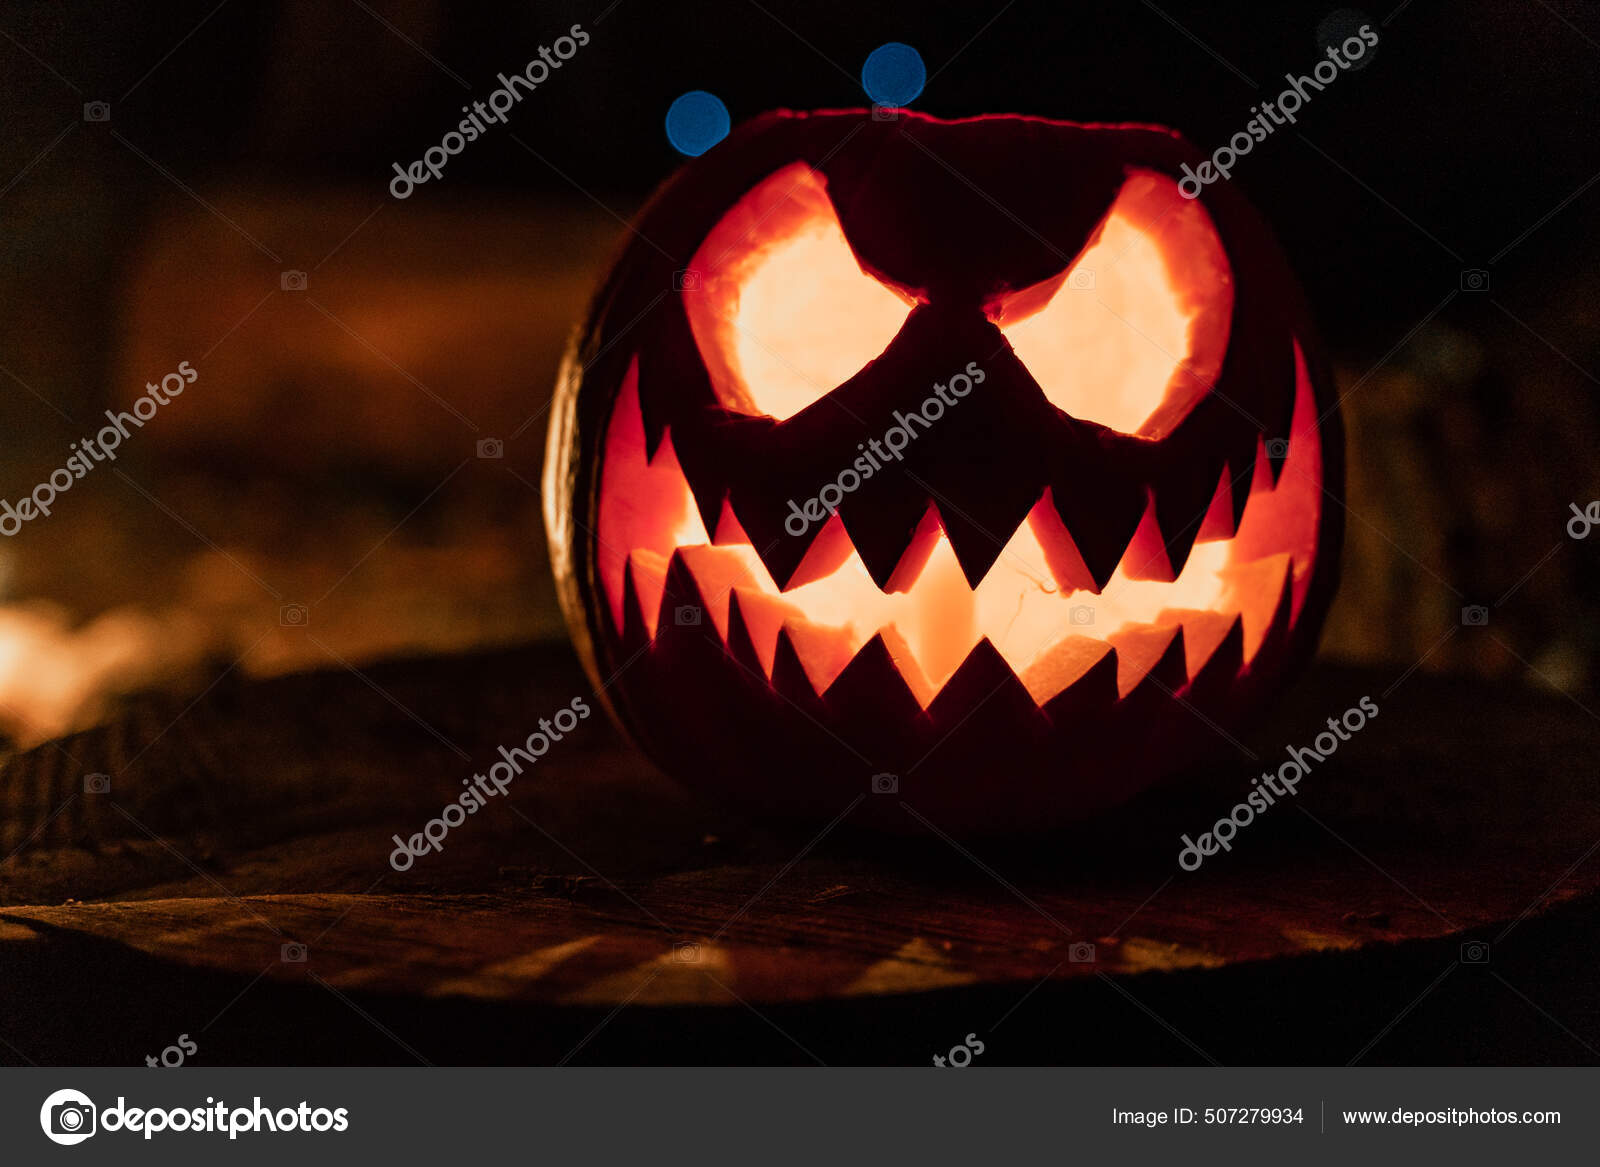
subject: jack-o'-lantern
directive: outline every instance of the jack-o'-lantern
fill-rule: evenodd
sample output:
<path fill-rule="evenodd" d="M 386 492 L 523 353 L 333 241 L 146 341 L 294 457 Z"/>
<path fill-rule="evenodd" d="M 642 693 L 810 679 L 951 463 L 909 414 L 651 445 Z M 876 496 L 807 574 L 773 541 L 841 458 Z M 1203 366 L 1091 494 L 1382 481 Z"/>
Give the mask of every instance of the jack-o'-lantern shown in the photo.
<path fill-rule="evenodd" d="M 1295 282 L 1264 225 L 1229 182 L 1184 197 L 1181 168 L 1202 158 L 1173 132 L 1154 127 L 1077 125 L 1008 115 L 949 122 L 904 112 L 888 120 L 853 111 L 761 116 L 679 171 L 640 213 L 570 352 L 554 400 L 546 464 L 546 521 L 560 597 L 580 657 L 615 718 L 668 774 L 759 814 L 830 820 L 852 806 L 853 820 L 918 830 L 907 809 L 952 834 L 1049 827 L 1130 797 L 1232 733 L 1310 653 L 1333 589 L 1341 528 L 1342 437 L 1330 383 Z"/>

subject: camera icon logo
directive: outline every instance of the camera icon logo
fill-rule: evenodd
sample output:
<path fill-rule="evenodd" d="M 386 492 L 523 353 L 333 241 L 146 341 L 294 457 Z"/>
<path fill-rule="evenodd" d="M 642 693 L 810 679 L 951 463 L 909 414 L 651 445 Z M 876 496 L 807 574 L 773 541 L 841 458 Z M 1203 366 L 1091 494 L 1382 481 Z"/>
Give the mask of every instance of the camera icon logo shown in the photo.
<path fill-rule="evenodd" d="M 296 270 L 289 270 L 281 273 L 280 281 L 281 289 L 286 292 L 303 292 L 307 290 L 308 282 L 307 272 Z"/>
<path fill-rule="evenodd" d="M 1269 459 L 1276 461 L 1281 461 L 1287 458 L 1289 451 L 1289 443 L 1287 439 L 1278 438 L 1265 442 L 1265 451 Z"/>
<path fill-rule="evenodd" d="M 1070 290 L 1081 291 L 1093 291 L 1096 287 L 1096 279 L 1094 270 L 1084 269 L 1075 269 L 1068 275 L 1067 286 Z"/>
<path fill-rule="evenodd" d="M 1490 948 L 1488 942 L 1478 941 L 1468 941 L 1461 945 L 1460 958 L 1461 964 L 1488 964 L 1490 959 Z"/>
<path fill-rule="evenodd" d="M 673 282 L 674 289 L 681 292 L 702 290 L 703 284 L 702 274 L 698 270 L 684 269 L 674 273 Z"/>
<path fill-rule="evenodd" d="M 92 101 L 84 104 L 83 109 L 83 121 L 88 122 L 108 122 L 111 117 L 111 107 L 109 103 L 101 101 Z"/>
<path fill-rule="evenodd" d="M 108 794 L 111 787 L 111 781 L 109 776 L 103 773 L 91 773 L 84 777 L 83 789 L 85 794 Z"/>
<path fill-rule="evenodd" d="M 70 1089 L 61 1089 L 50 1094 L 41 1107 L 40 1120 L 42 1130 L 52 1142 L 62 1145 L 75 1145 L 94 1135 L 97 1129 L 97 1110 L 94 1103 L 83 1093 Z"/>
<path fill-rule="evenodd" d="M 897 794 L 899 788 L 897 775 L 889 773 L 881 773 L 871 776 L 871 792 L 875 794 Z"/>
<path fill-rule="evenodd" d="M 287 627 L 305 627 L 309 621 L 309 610 L 306 605 L 297 603 L 284 604 L 280 609 L 280 625 Z"/>
<path fill-rule="evenodd" d="M 1465 626 L 1487 626 L 1489 619 L 1489 609 L 1483 605 L 1470 605 L 1462 608 L 1461 613 L 1461 623 Z"/>
<path fill-rule="evenodd" d="M 1093 963 L 1095 959 L 1095 945 L 1087 942 L 1080 942 L 1070 945 L 1068 953 L 1069 961 L 1075 963 Z"/>
<path fill-rule="evenodd" d="M 700 607 L 693 605 L 679 605 L 674 608 L 674 623 L 680 627 L 695 627 L 702 625 L 703 613 Z"/>
<path fill-rule="evenodd" d="M 1464 292 L 1487 292 L 1490 288 L 1490 273 L 1483 269 L 1466 269 L 1461 272 L 1460 279 L 1460 290 Z"/>
<path fill-rule="evenodd" d="M 699 963 L 701 958 L 700 946 L 694 941 L 677 941 L 674 946 L 673 960 L 677 963 Z"/>
<path fill-rule="evenodd" d="M 308 955 L 308 948 L 304 943 L 296 942 L 287 942 L 282 945 L 280 951 L 280 959 L 282 963 L 305 963 Z"/>
<path fill-rule="evenodd" d="M 1069 610 L 1069 623 L 1078 626 L 1088 626 L 1095 623 L 1095 609 L 1090 605 L 1076 605 Z"/>
<path fill-rule="evenodd" d="M 881 105 L 874 103 L 871 112 L 871 120 L 878 122 L 893 122 L 899 120 L 900 112 L 898 107 Z"/>
<path fill-rule="evenodd" d="M 479 459 L 488 460 L 498 460 L 503 458 L 504 452 L 504 443 L 502 439 L 494 438 L 485 438 L 477 441 L 476 446 L 476 454 Z"/>

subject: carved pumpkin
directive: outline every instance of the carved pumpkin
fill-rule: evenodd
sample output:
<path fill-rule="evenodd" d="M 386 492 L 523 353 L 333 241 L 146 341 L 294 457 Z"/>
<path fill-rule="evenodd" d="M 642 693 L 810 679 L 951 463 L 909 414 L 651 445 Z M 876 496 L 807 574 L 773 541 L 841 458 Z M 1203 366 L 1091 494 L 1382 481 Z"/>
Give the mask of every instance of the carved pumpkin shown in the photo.
<path fill-rule="evenodd" d="M 996 116 L 949 122 L 903 112 L 893 121 L 854 112 L 764 114 L 685 167 L 643 209 L 569 356 L 554 400 L 546 465 L 546 522 L 561 600 L 579 654 L 613 715 L 670 775 L 763 815 L 831 820 L 872 789 L 851 820 L 918 830 L 906 807 L 952 833 L 1047 828 L 1127 798 L 1221 742 L 1310 654 L 1336 579 L 1343 441 L 1329 380 L 1291 273 L 1262 223 L 1228 182 L 1185 199 L 1177 181 L 1201 156 L 1169 130 Z"/>

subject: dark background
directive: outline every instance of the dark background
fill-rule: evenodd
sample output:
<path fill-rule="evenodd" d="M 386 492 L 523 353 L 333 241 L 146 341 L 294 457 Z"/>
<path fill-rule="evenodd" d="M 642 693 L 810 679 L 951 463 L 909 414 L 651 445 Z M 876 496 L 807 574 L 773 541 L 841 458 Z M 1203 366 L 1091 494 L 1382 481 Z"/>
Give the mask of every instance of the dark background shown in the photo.
<path fill-rule="evenodd" d="M 548 388 L 562 341 L 633 209 L 679 161 L 662 132 L 667 104 L 691 87 L 718 93 L 738 120 L 767 108 L 859 106 L 861 61 L 888 39 L 915 45 L 932 76 L 916 107 L 946 117 L 1005 110 L 1081 120 L 1165 122 L 1210 150 L 1244 125 L 1252 106 L 1318 60 L 1318 25 L 1374 23 L 1381 45 L 1239 164 L 1236 176 L 1275 228 L 1308 289 L 1345 390 L 1350 472 L 1346 580 L 1324 647 L 1341 659 L 1474 672 L 1592 696 L 1600 673 L 1594 544 L 1567 538 L 1568 505 L 1600 497 L 1592 453 L 1600 429 L 1594 212 L 1600 168 L 1600 10 L 1589 4 L 1406 3 L 1364 13 L 1296 3 L 1249 11 L 1177 3 L 1104 6 L 786 3 L 450 5 L 426 0 L 152 5 L 11 2 L 0 9 L 1 144 L 0 493 L 15 499 L 59 462 L 90 420 L 188 358 L 203 372 L 199 389 L 129 442 L 120 461 L 0 551 L 0 598 L 27 613 L 30 659 L 81 658 L 85 631 L 110 613 L 126 644 L 88 672 L 56 710 L 9 719 L 18 736 L 90 717 L 104 694 L 150 683 L 208 651 L 262 674 L 318 659 L 275 627 L 278 608 L 326 595 L 326 643 L 356 656 L 560 635 L 546 580 L 535 493 Z M 593 37 L 571 62 L 404 203 L 389 198 L 390 164 L 415 159 L 491 88 L 576 22 Z M 485 436 L 506 441 L 503 463 L 467 462 Z M 285 269 L 311 272 L 303 303 L 279 284 Z M 1489 628 L 1461 627 L 1461 608 L 1488 606 Z M 84 121 L 83 103 L 104 100 L 110 121 Z M 1486 271 L 1486 289 L 1464 290 L 1468 270 Z"/>
<path fill-rule="evenodd" d="M 0 498 L 16 499 L 66 459 L 69 444 L 189 360 L 201 380 L 57 502 L 55 513 L 0 541 L 0 763 L 76 795 L 49 752 L 10 753 L 123 713 L 79 743 L 115 772 L 185 773 L 174 761 L 220 718 L 251 730 L 217 768 L 245 791 L 301 738 L 388 795 L 437 744 L 383 732 L 390 754 L 361 738 L 358 700 L 401 720 L 385 688 L 502 741 L 482 704 L 483 659 L 502 661 L 491 689 L 518 718 L 535 705 L 518 655 L 497 649 L 563 636 L 551 589 L 538 494 L 545 405 L 565 340 L 629 217 L 679 161 L 662 132 L 668 104 L 689 89 L 721 95 L 736 120 L 775 107 L 861 106 L 860 64 L 877 44 L 903 40 L 920 50 L 932 77 L 914 106 L 949 117 L 1003 110 L 1079 120 L 1164 122 L 1210 151 L 1319 56 L 1318 30 L 1335 6 L 818 3 L 446 5 L 440 0 L 0 4 Z M 1349 469 L 1343 581 L 1316 669 L 1254 740 L 1264 750 L 1321 721 L 1327 695 L 1404 685 L 1404 712 L 1370 731 L 1370 756 L 1228 875 L 1145 898 L 1171 872 L 1169 839 L 1225 804 L 1214 788 L 1172 797 L 1173 830 L 1156 831 L 1132 808 L 1142 848 L 1005 848 L 1001 865 L 1031 892 L 1040 886 L 1112 962 L 1116 932 L 1139 913 L 1149 936 L 1260 924 L 1281 940 L 1284 920 L 1366 938 L 1358 950 L 1242 964 L 1219 984 L 1196 967 L 1140 981 L 1140 1008 L 1227 1060 L 1562 1061 L 1593 1052 L 1593 897 L 1529 921 L 1588 881 L 1593 804 L 1588 760 L 1600 686 L 1600 536 L 1574 540 L 1569 506 L 1600 499 L 1600 5 L 1410 1 L 1339 21 L 1372 21 L 1382 42 L 1360 72 L 1347 72 L 1237 166 L 1302 277 L 1345 393 Z M 130 896 L 202 904 L 215 863 L 234 895 L 367 894 L 384 859 L 367 824 L 340 835 L 320 819 L 338 788 L 306 782 L 304 832 L 271 863 L 259 854 L 230 870 L 193 838 L 153 842 L 152 880 L 119 884 L 116 863 L 67 837 L 88 800 L 11 815 L 35 787 L 9 776 L 1 819 L 18 837 L 48 812 L 59 838 L 7 863 L 4 902 L 59 905 L 61 944 L 12 943 L 1 954 L 33 1005 L 13 1034 L 37 1061 L 129 1060 L 240 999 L 239 969 L 212 975 L 212 950 L 160 962 L 66 934 L 119 888 Z M 751 935 L 819 919 L 892 948 L 947 914 L 959 957 L 1029 917 L 936 842 L 922 863 L 891 860 L 882 899 L 814 900 L 884 874 L 674 819 L 632 786 L 644 764 L 613 742 L 615 788 L 578 790 L 569 816 L 550 820 L 644 900 L 711 921 L 775 883 L 782 911 L 750 913 Z M 821 1020 L 771 1012 L 833 1060 L 916 1060 L 1027 999 L 1014 983 L 876 1001 Z M 320 988 L 280 990 L 270 978 L 205 1040 L 211 1061 L 382 1059 L 399 1055 Z M 1035 995 L 995 1061 L 1186 1060 L 1194 1051 L 1154 1024 L 1131 1046 L 1127 1004 L 1087 974 Z M 551 906 L 572 856 L 530 838 L 516 819 L 402 889 L 504 894 L 508 920 L 548 913 L 609 920 L 626 913 L 602 896 L 599 908 Z M 599 1016 L 563 1007 L 506 1025 L 402 996 L 379 1011 L 442 1061 L 517 1060 L 581 1048 Z M 588 1051 L 593 1061 L 796 1058 L 782 1030 L 741 1018 L 631 1010 Z M 580 22 L 593 39 L 494 128 L 403 202 L 388 193 L 391 166 L 420 156 L 498 83 Z M 1494 964 L 1443 980 L 1460 963 L 1456 920 L 1493 920 Z M 352 924 L 316 947 L 325 970 L 371 937 Z M 282 936 L 210 946 L 270 967 Z M 300 695 L 278 708 L 242 679 L 322 669 L 264 687 Z M 983 894 L 963 901 L 927 875 L 951 865 Z M 449 910 L 438 911 L 438 953 L 461 938 Z M 427 946 L 372 960 L 400 976 Z M 573 754 L 571 773 L 592 784 L 607 771 Z M 109 102 L 109 121 L 86 121 L 84 105 Z"/>

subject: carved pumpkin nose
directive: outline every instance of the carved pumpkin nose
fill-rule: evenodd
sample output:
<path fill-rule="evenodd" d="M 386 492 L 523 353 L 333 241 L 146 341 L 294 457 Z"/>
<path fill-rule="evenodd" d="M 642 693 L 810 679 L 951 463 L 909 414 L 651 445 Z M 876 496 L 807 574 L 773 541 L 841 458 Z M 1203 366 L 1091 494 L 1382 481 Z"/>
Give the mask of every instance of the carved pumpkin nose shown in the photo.
<path fill-rule="evenodd" d="M 976 587 L 1047 486 L 1050 450 L 1064 424 L 1000 333 L 975 303 L 951 307 L 937 301 L 915 309 L 890 347 L 855 378 L 778 428 L 792 482 L 801 482 L 821 451 L 848 467 L 861 446 L 895 435 L 896 456 L 838 503 L 838 515 L 874 581 L 887 591 L 898 567 L 902 584 L 931 548 L 932 527 L 922 525 L 931 505 L 970 585 Z M 921 545 L 912 546 L 920 526 Z"/>

